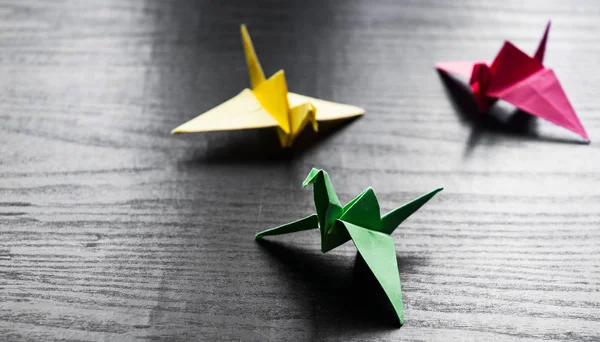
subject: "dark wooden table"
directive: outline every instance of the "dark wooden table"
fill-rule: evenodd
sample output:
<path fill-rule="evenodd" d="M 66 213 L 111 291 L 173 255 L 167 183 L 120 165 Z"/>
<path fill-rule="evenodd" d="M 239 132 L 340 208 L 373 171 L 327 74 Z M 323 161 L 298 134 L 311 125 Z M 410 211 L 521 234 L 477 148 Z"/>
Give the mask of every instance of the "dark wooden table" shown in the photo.
<path fill-rule="evenodd" d="M 554 68 L 592 140 L 600 138 L 599 26 L 600 2 L 548 1 L 297 1 L 28 1 L 0 1 L 0 340 L 295 340 L 577 340 L 600 340 L 600 144 L 584 144 L 564 129 L 501 108 L 488 118 L 477 117 L 473 100 L 462 89 L 434 71 L 433 63 L 444 60 L 493 58 L 505 38 L 533 53 L 548 19 L 553 20 L 545 63 Z M 322 255 L 316 231 L 278 237 L 260 244 L 252 238 L 256 232 L 312 213 L 312 192 L 300 184 L 312 166 L 328 170 L 343 203 L 370 185 L 377 191 L 384 212 L 440 185 L 446 189 L 406 222 L 394 233 L 405 304 L 406 324 L 399 329 L 351 243 Z M 324 125 L 321 134 L 304 133 L 292 150 L 281 151 L 273 130 L 170 136 L 170 129 L 240 92 L 248 84 L 239 35 L 239 23 L 247 23 L 266 74 L 285 69 L 291 91 L 366 108 L 366 116 L 344 124 Z"/>

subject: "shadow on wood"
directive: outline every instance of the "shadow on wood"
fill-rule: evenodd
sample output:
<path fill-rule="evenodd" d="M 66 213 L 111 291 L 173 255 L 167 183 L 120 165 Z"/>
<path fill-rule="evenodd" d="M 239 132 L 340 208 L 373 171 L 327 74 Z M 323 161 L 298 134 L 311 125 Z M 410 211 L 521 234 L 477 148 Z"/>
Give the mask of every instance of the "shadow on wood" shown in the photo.
<path fill-rule="evenodd" d="M 307 286 L 311 296 L 302 300 L 313 301 L 313 306 L 319 306 L 312 311 L 318 310 L 313 318 L 315 326 L 325 321 L 327 325 L 337 325 L 334 330 L 355 331 L 368 331 L 396 329 L 400 328 L 397 318 L 392 306 L 383 290 L 361 256 L 357 252 L 353 267 L 346 264 L 341 264 L 329 255 L 311 255 L 296 247 L 263 239 L 258 239 L 257 243 L 284 265 L 284 275 L 294 282 L 302 281 L 304 284 L 290 284 L 290 286 Z M 410 269 L 417 264 L 422 264 L 422 258 L 404 258 L 398 260 L 399 271 Z"/>
<path fill-rule="evenodd" d="M 468 85 L 457 80 L 453 77 L 444 72 L 438 70 L 438 73 L 444 85 L 446 92 L 453 106 L 455 114 L 464 122 L 468 123 L 472 128 L 465 151 L 465 156 L 468 156 L 473 149 L 478 145 L 486 132 L 499 133 L 506 136 L 513 137 L 526 138 L 532 140 L 560 143 L 587 144 L 587 142 L 571 139 L 555 137 L 540 136 L 537 130 L 537 121 L 535 117 L 521 110 L 509 111 L 497 105 L 492 106 L 487 114 L 481 112 L 476 103 L 471 90 Z M 493 144 L 499 142 L 499 139 L 485 139 Z"/>
<path fill-rule="evenodd" d="M 319 122 L 319 132 L 314 132 L 308 125 L 295 140 L 291 148 L 281 148 L 276 132 L 273 128 L 266 129 L 224 132 L 212 132 L 206 133 L 208 142 L 206 148 L 194 151 L 190 159 L 182 163 L 189 164 L 241 164 L 251 164 L 292 160 L 309 151 L 320 144 L 324 144 L 328 139 L 345 129 L 355 118 L 323 122 Z"/>

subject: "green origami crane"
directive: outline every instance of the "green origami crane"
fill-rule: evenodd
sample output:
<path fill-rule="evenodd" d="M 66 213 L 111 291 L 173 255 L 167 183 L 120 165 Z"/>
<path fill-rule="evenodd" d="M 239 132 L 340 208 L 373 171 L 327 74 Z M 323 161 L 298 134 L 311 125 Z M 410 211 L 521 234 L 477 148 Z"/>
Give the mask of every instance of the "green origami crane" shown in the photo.
<path fill-rule="evenodd" d="M 345 206 L 342 206 L 335 192 L 328 175 L 325 171 L 313 168 L 303 183 L 304 187 L 310 184 L 314 184 L 314 200 L 317 213 L 296 221 L 258 233 L 254 238 L 258 239 L 270 235 L 278 235 L 319 228 L 321 233 L 321 248 L 324 253 L 352 240 L 359 252 L 387 295 L 397 315 L 400 325 L 404 324 L 404 317 L 401 287 L 393 239 L 389 236 L 402 222 L 416 211 L 443 188 L 436 189 L 380 217 L 380 209 L 374 190 L 369 187 Z"/>

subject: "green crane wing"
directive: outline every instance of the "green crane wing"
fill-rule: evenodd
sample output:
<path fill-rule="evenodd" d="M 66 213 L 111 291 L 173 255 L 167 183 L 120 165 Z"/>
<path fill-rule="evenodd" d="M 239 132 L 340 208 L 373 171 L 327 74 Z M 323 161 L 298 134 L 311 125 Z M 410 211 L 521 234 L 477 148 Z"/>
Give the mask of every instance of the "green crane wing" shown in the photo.
<path fill-rule="evenodd" d="M 343 209 L 343 213 L 330 230 L 325 235 L 322 250 L 324 253 L 337 247 L 350 240 L 351 238 L 344 226 L 340 224 L 340 220 L 351 223 L 357 226 L 364 227 L 372 230 L 381 231 L 381 222 L 379 205 L 373 189 L 369 187 L 349 203 Z"/>
<path fill-rule="evenodd" d="M 397 315 L 400 324 L 404 324 L 404 317 L 401 286 L 396 257 L 396 254 L 393 240 L 389 235 L 361 227 L 345 221 L 339 221 L 345 226 L 359 252 L 385 292 L 393 307 Z"/>

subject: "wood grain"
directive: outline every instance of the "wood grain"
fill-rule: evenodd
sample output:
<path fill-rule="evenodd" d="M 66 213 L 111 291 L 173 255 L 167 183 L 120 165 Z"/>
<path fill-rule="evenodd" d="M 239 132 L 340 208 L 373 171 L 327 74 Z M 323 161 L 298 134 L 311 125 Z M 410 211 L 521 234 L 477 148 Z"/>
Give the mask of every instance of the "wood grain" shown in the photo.
<path fill-rule="evenodd" d="M 591 341 L 600 339 L 600 147 L 578 143 L 576 136 L 541 120 L 529 120 L 502 107 L 486 119 L 474 116 L 474 102 L 459 86 L 435 73 L 433 63 L 443 60 L 492 58 L 505 38 L 532 53 L 548 19 L 554 20 L 545 61 L 555 70 L 592 140 L 598 139 L 600 112 L 598 72 L 600 3 L 589 1 L 343 1 L 265 1 L 1 0 L 0 11 L 0 340 L 207 340 L 281 341 L 352 340 L 548 340 Z M 400 329 L 390 323 L 385 301 L 350 243 L 321 255 L 318 234 L 306 232 L 255 243 L 253 233 L 312 213 L 311 191 L 301 188 L 301 182 L 312 166 L 327 169 L 342 201 L 347 201 L 369 185 L 376 190 L 384 212 L 440 185 L 446 189 L 394 233 L 405 302 L 406 324 Z M 170 129 L 236 94 L 248 84 L 237 25 L 247 23 L 266 73 L 285 69 L 291 91 L 364 107 L 368 114 L 351 122 L 323 127 L 321 134 L 305 133 L 292 151 L 279 151 L 274 130 L 170 136 Z"/>

